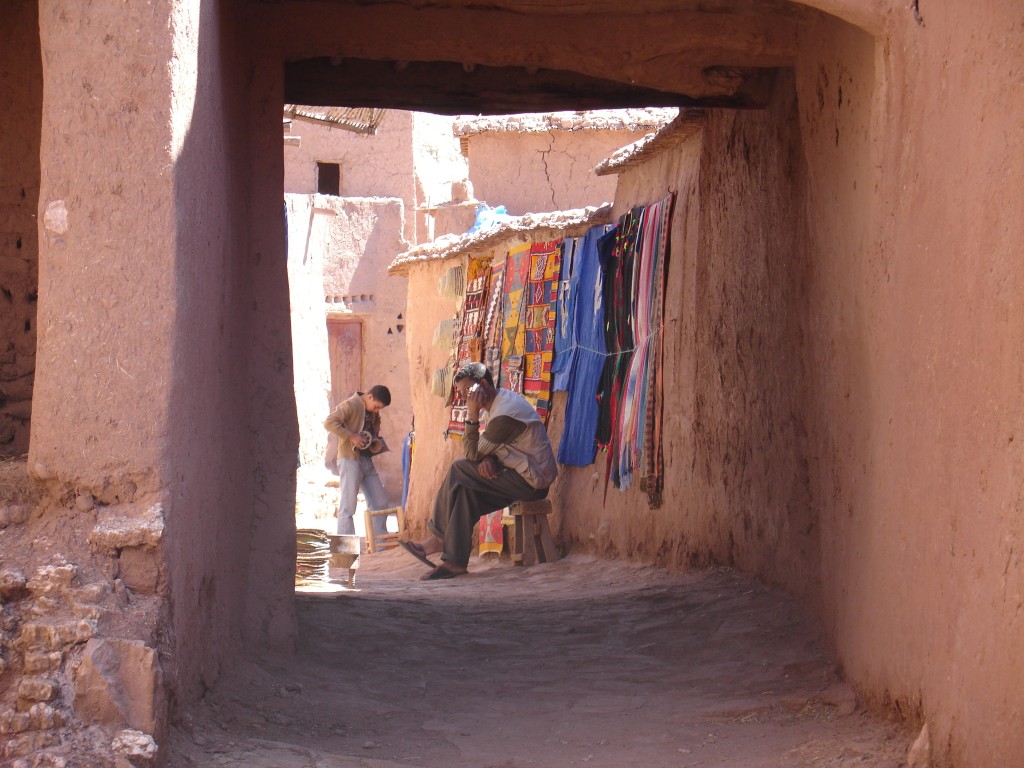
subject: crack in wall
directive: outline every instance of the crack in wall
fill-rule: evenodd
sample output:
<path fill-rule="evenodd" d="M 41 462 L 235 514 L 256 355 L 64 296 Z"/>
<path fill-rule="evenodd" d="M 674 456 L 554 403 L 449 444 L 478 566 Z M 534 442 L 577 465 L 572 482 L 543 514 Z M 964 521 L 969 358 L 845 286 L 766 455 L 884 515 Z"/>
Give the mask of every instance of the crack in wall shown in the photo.
<path fill-rule="evenodd" d="M 548 136 L 549 144 L 548 149 L 540 152 L 541 157 L 544 167 L 544 175 L 551 193 L 551 202 L 552 206 L 551 210 L 560 210 L 556 201 L 555 194 L 554 184 L 551 177 L 550 167 L 548 163 L 548 155 L 554 151 L 554 136 L 549 132 Z"/>

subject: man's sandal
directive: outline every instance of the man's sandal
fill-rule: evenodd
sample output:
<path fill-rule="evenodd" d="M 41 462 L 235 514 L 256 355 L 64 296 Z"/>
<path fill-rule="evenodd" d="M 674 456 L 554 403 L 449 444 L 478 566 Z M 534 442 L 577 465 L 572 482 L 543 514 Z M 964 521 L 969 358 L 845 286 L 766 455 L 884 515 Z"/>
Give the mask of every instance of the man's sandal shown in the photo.
<path fill-rule="evenodd" d="M 442 564 L 420 578 L 427 581 L 434 580 L 451 579 L 465 574 L 464 573 L 452 571 Z"/>
<path fill-rule="evenodd" d="M 436 564 L 428 558 L 423 547 L 415 542 L 407 541 L 400 541 L 399 544 L 411 555 L 424 564 L 431 568 L 437 568 Z"/>

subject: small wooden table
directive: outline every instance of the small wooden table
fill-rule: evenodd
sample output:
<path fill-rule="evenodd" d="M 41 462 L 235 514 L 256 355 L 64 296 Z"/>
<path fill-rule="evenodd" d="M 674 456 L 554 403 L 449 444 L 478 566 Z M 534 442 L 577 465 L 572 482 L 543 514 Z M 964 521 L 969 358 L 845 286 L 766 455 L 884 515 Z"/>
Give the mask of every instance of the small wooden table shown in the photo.
<path fill-rule="evenodd" d="M 354 589 L 355 583 L 355 571 L 359 566 L 360 544 L 360 537 L 355 535 L 329 535 L 330 543 L 330 567 L 348 570 L 347 586 Z"/>

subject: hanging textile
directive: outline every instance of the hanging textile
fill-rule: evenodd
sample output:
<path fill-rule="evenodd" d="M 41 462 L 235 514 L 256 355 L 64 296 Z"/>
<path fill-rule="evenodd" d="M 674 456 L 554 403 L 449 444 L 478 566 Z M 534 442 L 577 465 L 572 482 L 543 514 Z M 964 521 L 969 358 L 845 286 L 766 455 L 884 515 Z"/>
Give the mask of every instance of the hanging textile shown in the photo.
<path fill-rule="evenodd" d="M 410 431 L 406 436 L 403 442 L 402 453 L 402 468 L 403 476 L 402 499 L 401 505 L 403 510 L 407 508 L 407 504 L 410 482 L 415 440 L 415 431 Z"/>
<path fill-rule="evenodd" d="M 465 285 L 465 271 L 463 265 L 457 265 L 448 269 L 439 279 L 437 290 L 440 295 L 453 301 L 456 301 L 462 297 Z"/>
<path fill-rule="evenodd" d="M 669 233 L 674 195 L 644 208 L 635 208 L 621 218 L 613 242 L 606 237 L 598 241 L 597 249 L 605 282 L 600 294 L 605 309 L 604 338 L 608 353 L 600 375 L 596 440 L 607 449 L 605 488 L 606 495 L 609 482 L 623 490 L 631 487 L 638 473 L 651 507 L 661 506 L 663 485 L 663 454 L 661 425 L 663 405 L 663 324 Z"/>
<path fill-rule="evenodd" d="M 561 270 L 561 240 L 535 243 L 530 247 L 526 310 L 524 314 L 525 331 L 523 385 L 523 395 L 534 407 L 545 422 L 550 411 L 551 367 L 554 354 L 554 342 L 559 279 Z"/>
<path fill-rule="evenodd" d="M 561 275 L 558 285 L 558 292 L 554 341 L 554 356 L 552 364 L 552 391 L 566 391 L 570 370 L 570 363 L 576 343 L 575 330 L 575 305 L 578 282 L 574 277 L 577 271 L 578 249 L 584 238 L 565 238 L 562 243 L 562 262 Z"/>
<path fill-rule="evenodd" d="M 650 207 L 647 219 L 651 231 L 656 264 L 652 282 L 650 313 L 650 323 L 654 333 L 647 380 L 648 392 L 642 450 L 643 472 L 640 484 L 647 494 L 650 508 L 659 508 L 663 502 L 664 464 L 662 435 L 663 399 L 664 299 L 670 254 L 669 245 L 669 234 L 675 198 L 674 193 Z"/>
<path fill-rule="evenodd" d="M 646 208 L 641 215 L 641 223 L 636 242 L 632 275 L 632 291 L 635 301 L 631 320 L 634 340 L 632 353 L 624 371 L 622 397 L 618 428 L 618 469 L 619 487 L 624 490 L 631 487 L 634 471 L 640 459 L 645 422 L 651 342 L 661 315 L 655 320 L 651 314 L 653 285 L 658 260 L 655 253 L 653 236 L 656 229 L 650 222 L 651 208 Z"/>
<path fill-rule="evenodd" d="M 451 350 L 453 338 L 456 338 L 456 331 L 458 327 L 457 318 L 445 318 L 440 321 L 434 332 L 432 339 L 432 345 L 436 348 L 445 351 Z"/>
<path fill-rule="evenodd" d="M 503 321 L 504 280 L 506 265 L 506 258 L 493 261 L 490 269 L 487 299 L 487 305 L 482 332 L 482 336 L 484 352 L 482 361 L 491 373 L 493 380 L 497 384 L 500 379 L 501 348 Z"/>
<path fill-rule="evenodd" d="M 517 246 L 509 251 L 505 268 L 501 355 L 501 376 L 496 385 L 519 393 L 523 392 L 523 357 L 525 350 L 525 335 L 523 327 L 523 313 L 526 301 L 526 292 L 530 262 L 530 243 Z"/>
<path fill-rule="evenodd" d="M 596 434 L 599 414 L 598 389 L 607 353 L 604 326 L 604 274 L 600 249 L 603 242 L 607 261 L 615 236 L 615 229 L 611 224 L 590 228 L 574 245 L 573 271 L 570 278 L 569 295 L 573 296 L 569 334 L 573 342 L 569 349 L 556 353 L 556 363 L 562 358 L 565 372 L 564 381 L 567 393 L 564 426 L 557 457 L 559 462 L 566 465 L 583 466 L 593 464 L 597 449 Z M 564 317 L 560 313 L 556 327 L 562 327 Z"/>
<path fill-rule="evenodd" d="M 606 494 L 609 480 L 618 488 L 620 478 L 619 453 L 621 418 L 627 375 L 633 352 L 634 339 L 632 318 L 634 301 L 634 271 L 638 236 L 642 228 L 643 208 L 635 208 L 621 218 L 605 275 L 605 329 L 608 354 L 602 374 L 599 396 L 601 400 L 598 439 L 607 449 L 605 488 Z"/>
<path fill-rule="evenodd" d="M 502 509 L 480 517 L 478 524 L 478 552 L 480 556 L 489 553 L 501 553 L 503 545 Z"/>
<path fill-rule="evenodd" d="M 452 379 L 459 368 L 468 363 L 481 361 L 483 354 L 483 341 L 481 337 L 488 281 L 491 269 L 489 259 L 471 259 L 466 268 L 466 293 L 463 305 L 454 360 Z M 454 388 L 451 394 L 453 398 L 449 424 L 447 432 L 448 436 L 461 437 L 464 432 L 464 424 L 467 408 L 465 400 Z"/>
<path fill-rule="evenodd" d="M 667 255 L 668 229 L 673 198 L 670 196 L 644 209 L 636 243 L 632 286 L 636 300 L 632 319 L 634 347 L 623 382 L 622 401 L 617 432 L 617 471 L 619 487 L 625 489 L 631 486 L 636 470 L 640 472 L 652 506 L 660 505 L 660 470 L 655 468 L 660 450 L 660 417 L 656 429 L 654 414 L 661 409 L 660 377 L 662 338 L 665 259 Z"/>

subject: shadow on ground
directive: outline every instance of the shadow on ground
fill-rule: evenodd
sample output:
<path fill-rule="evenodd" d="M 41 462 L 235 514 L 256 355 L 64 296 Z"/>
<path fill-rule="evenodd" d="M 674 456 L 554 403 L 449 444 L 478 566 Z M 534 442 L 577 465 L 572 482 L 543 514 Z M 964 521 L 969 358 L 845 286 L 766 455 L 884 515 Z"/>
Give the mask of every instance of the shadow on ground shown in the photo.
<path fill-rule="evenodd" d="M 653 766 L 892 768 L 903 765 L 910 738 L 905 730 L 859 709 L 853 692 L 841 682 L 815 620 L 788 597 L 723 569 L 672 576 L 658 569 L 579 556 L 522 570 L 497 559 L 473 563 L 471 575 L 443 582 L 419 582 L 423 567 L 399 549 L 363 557 L 354 591 L 337 584 L 297 594 L 300 640 L 295 658 L 248 659 L 178 725 L 172 741 L 170 764 L 262 768 L 349 768 L 353 766 L 420 766 L 427 768 L 534 768 Z"/>

